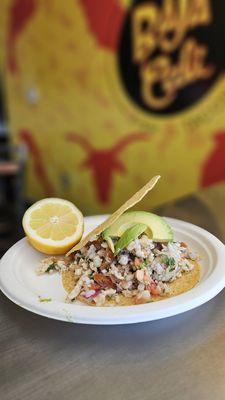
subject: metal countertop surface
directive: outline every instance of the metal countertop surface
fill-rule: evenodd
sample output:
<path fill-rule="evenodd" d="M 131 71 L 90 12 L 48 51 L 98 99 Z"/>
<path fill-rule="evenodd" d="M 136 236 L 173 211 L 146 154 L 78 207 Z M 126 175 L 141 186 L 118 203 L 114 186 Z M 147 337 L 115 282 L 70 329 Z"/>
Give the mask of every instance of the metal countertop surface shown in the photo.
<path fill-rule="evenodd" d="M 105 399 L 148 400 L 187 400 L 185 399 L 225 400 L 225 289 L 218 296 L 203 306 L 177 316 L 151 322 L 132 325 L 100 326 L 77 325 L 48 319 L 31 313 L 18 307 L 1 294 L 0 319 L 0 400 L 38 400 L 42 399 L 67 400 Z M 225 185 L 220 185 L 177 202 L 161 207 L 157 211 L 165 215 L 191 221 L 208 229 L 224 242 L 225 236 L 225 217 L 224 213 Z"/>

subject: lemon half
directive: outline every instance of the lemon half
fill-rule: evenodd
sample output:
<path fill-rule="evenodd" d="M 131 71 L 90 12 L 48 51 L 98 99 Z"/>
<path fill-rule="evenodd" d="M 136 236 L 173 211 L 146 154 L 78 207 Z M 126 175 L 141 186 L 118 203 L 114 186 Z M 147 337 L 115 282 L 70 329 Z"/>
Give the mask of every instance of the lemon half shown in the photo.
<path fill-rule="evenodd" d="M 22 223 L 24 230 L 29 241 L 34 248 L 46 254 L 56 255 L 66 253 L 73 246 L 80 241 L 83 233 L 84 225 L 84 221 L 83 216 L 79 209 L 73 204 L 67 200 L 56 198 L 49 198 L 38 201 L 34 204 L 25 212 Z"/>

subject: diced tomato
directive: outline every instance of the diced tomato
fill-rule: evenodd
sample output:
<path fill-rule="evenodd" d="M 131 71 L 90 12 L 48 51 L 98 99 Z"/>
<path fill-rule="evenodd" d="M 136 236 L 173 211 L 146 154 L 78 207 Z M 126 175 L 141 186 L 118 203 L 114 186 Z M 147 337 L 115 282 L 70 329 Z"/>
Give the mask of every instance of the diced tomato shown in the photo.
<path fill-rule="evenodd" d="M 112 281 L 110 277 L 109 276 L 105 276 L 101 274 L 94 274 L 94 281 L 102 288 L 115 288 L 116 286 Z"/>
<path fill-rule="evenodd" d="M 102 287 L 100 285 L 94 282 L 95 283 L 91 283 L 90 289 L 93 290 L 98 290 Z"/>
<path fill-rule="evenodd" d="M 118 280 L 115 275 L 111 274 L 110 277 L 111 281 L 115 284 L 118 283 Z"/>
<path fill-rule="evenodd" d="M 150 285 L 150 293 L 154 295 L 158 295 L 160 294 L 160 290 L 157 286 L 155 282 L 152 282 Z"/>

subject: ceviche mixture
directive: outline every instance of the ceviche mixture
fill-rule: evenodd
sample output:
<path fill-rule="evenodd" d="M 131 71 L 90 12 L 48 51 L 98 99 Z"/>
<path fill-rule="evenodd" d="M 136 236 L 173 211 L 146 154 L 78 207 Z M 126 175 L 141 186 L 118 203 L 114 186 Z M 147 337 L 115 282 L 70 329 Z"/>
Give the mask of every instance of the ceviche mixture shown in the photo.
<path fill-rule="evenodd" d="M 48 257 L 42 261 L 37 270 L 38 274 L 58 272 L 62 274 L 69 270 L 74 275 L 74 288 L 68 293 L 67 302 L 73 302 L 77 299 L 82 299 L 89 303 L 91 302 L 98 306 L 104 305 L 107 300 L 112 299 L 115 303 L 119 304 L 121 300 L 121 296 L 127 298 L 133 298 L 135 304 L 139 304 L 152 301 L 155 296 L 168 296 L 170 292 L 170 283 L 178 279 L 195 268 L 195 261 L 199 258 L 189 248 L 186 243 L 177 241 L 159 242 L 152 240 L 144 233 L 143 233 L 125 247 L 117 254 L 113 253 L 108 243 L 101 235 L 93 237 L 85 246 L 67 257 Z M 115 244 L 117 239 L 113 238 Z"/>

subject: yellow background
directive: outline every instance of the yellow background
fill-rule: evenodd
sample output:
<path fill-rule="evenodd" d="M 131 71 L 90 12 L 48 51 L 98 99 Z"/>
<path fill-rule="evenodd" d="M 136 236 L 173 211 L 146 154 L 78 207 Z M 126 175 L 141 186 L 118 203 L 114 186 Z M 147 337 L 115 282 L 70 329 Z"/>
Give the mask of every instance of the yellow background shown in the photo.
<path fill-rule="evenodd" d="M 117 55 L 100 46 L 90 30 L 79 1 L 71 0 L 54 0 L 50 2 L 45 0 L 37 0 L 37 9 L 17 41 L 16 50 L 19 71 L 13 75 L 6 67 L 6 45 L 9 11 L 13 1 L 5 0 L 1 5 L 0 23 L 1 59 L 3 74 L 3 81 L 6 91 L 11 134 L 13 141 L 17 142 L 20 129 L 27 129 L 32 133 L 41 150 L 47 175 L 55 190 L 55 195 L 73 200 L 84 213 L 89 214 L 110 212 L 115 209 L 154 174 L 163 175 L 158 187 L 142 201 L 141 208 L 147 209 L 188 193 L 194 191 L 198 188 L 201 175 L 201 168 L 214 146 L 213 134 L 224 126 L 225 116 L 224 98 L 225 94 L 225 82 L 223 77 L 216 83 L 206 97 L 186 111 L 170 117 L 156 117 L 142 111 L 129 99 L 120 82 L 117 67 Z M 109 202 L 104 204 L 98 199 L 91 170 L 79 167 L 86 158 L 86 152 L 78 146 L 67 141 L 64 136 L 70 132 L 75 132 L 88 139 L 92 146 L 98 149 L 110 148 L 121 138 L 133 132 L 148 132 L 150 140 L 137 142 L 126 147 L 118 157 L 126 166 L 126 173 L 122 174 L 114 173 Z M 32 156 L 29 160 L 27 183 L 27 193 L 30 199 L 38 199 L 46 195 L 34 172 Z M 120 1 L 124 6 L 128 6 L 130 1 Z M 33 102 L 29 100 L 33 93 L 35 98 Z"/>

